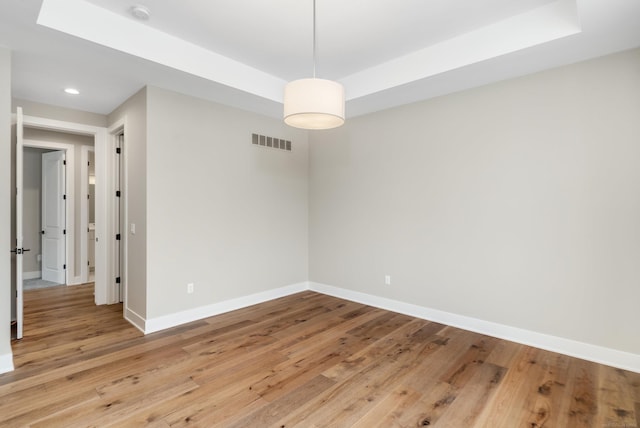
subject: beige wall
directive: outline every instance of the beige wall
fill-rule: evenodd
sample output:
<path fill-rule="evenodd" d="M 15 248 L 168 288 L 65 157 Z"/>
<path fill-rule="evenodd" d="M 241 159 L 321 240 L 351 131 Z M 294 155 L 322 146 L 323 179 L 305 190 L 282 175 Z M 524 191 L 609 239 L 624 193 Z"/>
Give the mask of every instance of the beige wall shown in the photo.
<path fill-rule="evenodd" d="M 10 174 L 11 168 L 10 132 L 11 114 L 11 55 L 8 49 L 0 47 L 0 160 L 1 164 L 0 171 L 0 200 L 4 201 L 0 206 L 0 241 L 5 249 L 14 248 L 14 243 L 10 238 L 11 225 L 10 204 L 6 202 L 11 200 L 11 178 Z M 11 349 L 10 339 L 11 335 L 10 325 L 11 317 L 11 307 L 10 302 L 14 299 L 11 290 L 11 264 L 15 258 L 4 255 L 0 260 L 0 360 L 5 364 L 10 361 Z M 0 371 L 8 367 L 0 365 Z"/>
<path fill-rule="evenodd" d="M 640 242 L 640 50 L 635 50 L 349 120 L 345 127 L 332 131 L 310 134 L 310 280 L 458 314 L 639 354 Z M 392 286 L 384 285 L 384 275 L 392 275 Z"/>
<path fill-rule="evenodd" d="M 119 121 L 126 119 L 124 152 L 128 179 L 128 184 L 123 193 L 128 209 L 128 222 L 136 224 L 136 234 L 132 235 L 127 227 L 123 227 L 123 233 L 127 233 L 128 257 L 127 263 L 128 269 L 128 281 L 126 301 L 127 308 L 143 318 L 147 315 L 147 189 L 147 90 L 145 88 L 135 94 L 108 116 L 108 126 L 112 126 Z"/>
<path fill-rule="evenodd" d="M 619 350 L 640 354 L 637 332 L 640 316 L 635 306 L 640 299 L 640 226 L 640 143 L 640 50 L 635 50 L 349 120 L 342 129 L 308 134 L 284 126 L 280 121 L 152 87 L 138 92 L 99 125 L 112 124 L 126 116 L 127 199 L 129 223 L 136 223 L 136 235 L 129 234 L 129 307 L 143 318 L 153 318 L 310 279 L 322 283 Z M 9 117 L 10 52 L 0 49 L 0 117 Z M 292 154 L 251 146 L 251 132 L 292 139 Z M 82 122 L 46 107 L 16 101 L 30 115 Z M 9 183 L 9 124 L 0 121 L 0 159 L 5 159 L 5 183 Z M 0 355 L 10 352 L 9 330 L 0 329 Z M 0 260 L 0 272 L 9 284 L 9 259 Z M 9 314 L 9 299 L 0 299 L 0 314 Z M 9 207 L 0 210 L 0 221 L 9 224 Z M 2 186 L 0 196 L 10 200 L 10 186 Z M 8 228 L 0 228 L 0 238 L 10 242 Z M 195 282 L 195 294 L 186 294 L 187 282 Z M 384 285 L 384 275 L 392 275 L 392 286 Z"/>
<path fill-rule="evenodd" d="M 307 203 L 308 181 L 308 150 L 306 133 L 287 127 L 280 121 L 156 88 L 150 86 L 148 93 L 147 197 L 148 317 L 153 318 L 301 282 L 307 280 L 308 220 Z M 256 147 L 251 144 L 252 132 L 287 139 L 293 142 L 293 152 Z M 195 283 L 195 294 L 186 294 L 186 284 Z"/>

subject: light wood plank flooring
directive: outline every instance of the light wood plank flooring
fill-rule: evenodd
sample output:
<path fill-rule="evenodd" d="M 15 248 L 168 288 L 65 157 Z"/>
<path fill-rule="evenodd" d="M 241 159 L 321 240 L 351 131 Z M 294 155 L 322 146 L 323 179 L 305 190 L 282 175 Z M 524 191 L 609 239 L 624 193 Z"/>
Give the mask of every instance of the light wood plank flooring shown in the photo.
<path fill-rule="evenodd" d="M 94 307 L 91 285 L 28 291 L 25 295 L 25 339 L 13 343 L 16 371 L 0 376 L 0 426 L 67 427 L 149 426 L 154 427 L 409 427 L 430 426 L 462 428 L 467 427 L 637 427 L 640 420 L 640 375 L 315 293 L 305 292 L 146 336 L 122 320 L 122 305 Z"/>

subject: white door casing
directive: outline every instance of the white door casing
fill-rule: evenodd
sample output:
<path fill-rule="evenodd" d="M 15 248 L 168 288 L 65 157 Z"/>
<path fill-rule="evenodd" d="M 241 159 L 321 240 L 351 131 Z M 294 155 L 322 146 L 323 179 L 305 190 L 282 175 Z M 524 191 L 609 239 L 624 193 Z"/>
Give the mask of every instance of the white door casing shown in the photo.
<path fill-rule="evenodd" d="M 121 196 L 112 198 L 111 222 L 114 233 L 120 233 L 121 241 L 114 240 L 112 268 L 116 278 L 120 277 L 120 282 L 114 282 L 114 300 L 124 303 L 125 319 L 127 312 L 127 291 L 128 275 L 127 270 L 128 232 L 127 202 L 128 198 L 127 191 L 126 143 L 125 138 L 126 118 L 115 123 L 108 129 L 110 144 L 111 161 L 110 166 L 111 170 L 109 174 L 110 184 L 114 195 L 116 191 L 121 190 Z M 96 181 L 100 177 L 96 173 Z M 135 234 L 133 228 L 130 234 Z"/>
<path fill-rule="evenodd" d="M 65 179 L 65 151 L 60 151 L 42 153 L 42 279 L 66 285 L 66 241 L 66 202 Z"/>
<path fill-rule="evenodd" d="M 16 216 L 16 248 L 12 251 L 15 251 L 16 263 L 16 338 L 20 340 L 23 336 L 23 262 L 22 254 L 23 244 L 23 220 L 22 216 L 23 206 L 23 115 L 22 110 L 19 106 L 16 111 L 16 202 L 15 206 Z"/>
<path fill-rule="evenodd" d="M 89 266 L 86 261 L 90 260 L 95 261 L 95 218 L 92 231 L 90 230 L 89 219 L 89 204 L 95 204 L 95 194 L 93 200 L 89 200 L 89 164 L 90 152 L 94 153 L 94 146 L 82 146 L 81 149 L 80 171 L 81 183 L 80 199 L 81 203 L 80 216 L 81 231 L 80 240 L 80 261 L 80 282 L 84 283 L 89 282 Z M 94 165 L 94 175 L 95 173 L 95 163 Z"/>
<path fill-rule="evenodd" d="M 116 234 L 120 237 L 115 244 L 114 269 L 117 279 L 115 287 L 116 301 L 123 302 L 123 288 L 124 278 L 122 266 L 123 251 L 123 239 L 126 234 L 122 226 L 122 221 L 124 204 L 122 202 L 122 195 L 121 191 L 122 187 L 122 154 L 124 142 L 124 132 L 117 134 L 115 140 L 116 148 L 114 162 L 114 173 L 116 196 L 114 206 L 115 207 L 113 216 L 114 220 L 114 227 Z"/>
<path fill-rule="evenodd" d="M 32 116 L 24 116 L 24 125 L 35 128 L 93 136 L 95 141 L 96 161 L 96 260 L 95 286 L 94 290 L 96 304 L 104 304 L 115 303 L 113 294 L 109 293 L 107 278 L 112 269 L 112 263 L 109 251 L 111 246 L 108 237 L 112 235 L 112 229 L 108 221 L 109 215 L 109 205 L 107 201 L 107 191 L 106 186 L 109 163 L 108 156 L 107 128 Z"/>

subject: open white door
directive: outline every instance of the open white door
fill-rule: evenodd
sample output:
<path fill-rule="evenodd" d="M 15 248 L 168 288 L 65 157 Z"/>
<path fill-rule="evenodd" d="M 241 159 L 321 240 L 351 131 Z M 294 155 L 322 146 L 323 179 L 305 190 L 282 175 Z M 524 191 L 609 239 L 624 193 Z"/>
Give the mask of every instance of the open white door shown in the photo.
<path fill-rule="evenodd" d="M 65 151 L 53 151 L 42 154 L 42 272 L 42 279 L 66 285 L 65 271 L 66 267 L 65 255 L 66 221 L 65 200 L 66 202 L 65 187 Z"/>
<path fill-rule="evenodd" d="M 16 203 L 15 207 L 16 213 L 16 247 L 11 251 L 16 253 L 16 318 L 17 326 L 16 335 L 17 339 L 23 338 L 23 260 L 22 255 L 24 250 L 23 247 L 22 213 L 23 209 L 23 116 L 21 107 L 17 107 L 16 116 Z"/>

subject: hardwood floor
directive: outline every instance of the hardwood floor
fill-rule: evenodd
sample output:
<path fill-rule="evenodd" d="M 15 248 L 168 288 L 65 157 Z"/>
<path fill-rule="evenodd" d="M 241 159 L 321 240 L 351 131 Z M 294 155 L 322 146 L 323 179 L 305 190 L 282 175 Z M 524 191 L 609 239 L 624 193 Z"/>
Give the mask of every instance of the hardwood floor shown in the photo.
<path fill-rule="evenodd" d="M 214 427 L 428 427 L 637 427 L 640 420 L 640 375 L 311 292 L 305 292 L 146 336 L 122 319 L 122 305 L 95 307 L 90 285 L 29 291 L 25 293 L 25 339 L 13 343 L 16 371 L 0 376 L 0 426 L 48 427 L 127 426 L 174 427 L 187 426 Z"/>

